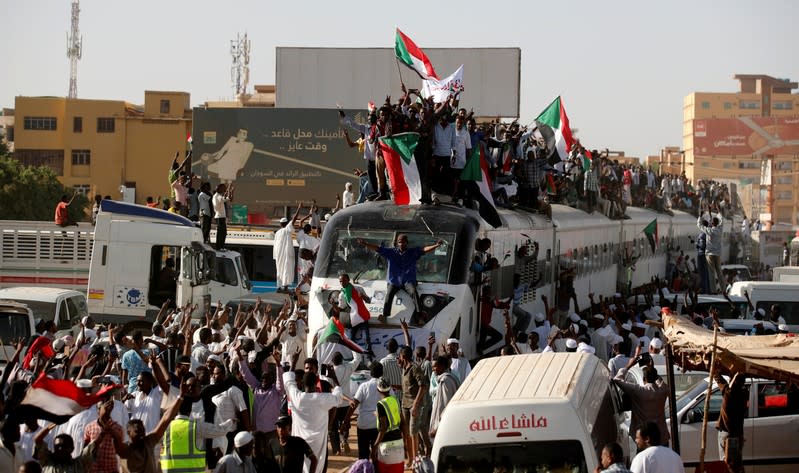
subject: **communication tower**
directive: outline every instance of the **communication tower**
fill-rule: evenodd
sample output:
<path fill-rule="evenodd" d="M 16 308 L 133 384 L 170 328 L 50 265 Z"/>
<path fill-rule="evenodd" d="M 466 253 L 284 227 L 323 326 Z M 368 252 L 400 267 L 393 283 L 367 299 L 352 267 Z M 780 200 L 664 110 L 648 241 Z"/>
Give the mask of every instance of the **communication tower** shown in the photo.
<path fill-rule="evenodd" d="M 233 64 L 231 68 L 231 79 L 233 83 L 234 96 L 239 97 L 246 93 L 249 80 L 250 41 L 248 39 L 247 33 L 245 33 L 242 39 L 238 33 L 236 39 L 231 41 L 231 53 L 233 60 Z"/>
<path fill-rule="evenodd" d="M 67 56 L 70 60 L 70 77 L 68 98 L 77 98 L 77 65 L 78 61 L 82 56 L 82 38 L 79 32 L 79 15 L 80 11 L 79 4 L 79 0 L 74 0 L 71 5 L 71 29 L 67 37 L 68 46 L 67 49 Z"/>

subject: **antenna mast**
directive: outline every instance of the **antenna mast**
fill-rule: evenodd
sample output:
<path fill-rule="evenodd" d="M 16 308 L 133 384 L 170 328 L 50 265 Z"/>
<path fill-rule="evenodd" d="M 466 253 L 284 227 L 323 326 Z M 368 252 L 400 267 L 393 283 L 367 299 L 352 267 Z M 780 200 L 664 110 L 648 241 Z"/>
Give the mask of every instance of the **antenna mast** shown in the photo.
<path fill-rule="evenodd" d="M 231 78 L 233 85 L 234 96 L 238 98 L 245 94 L 248 87 L 249 77 L 250 43 L 246 32 L 242 39 L 237 33 L 237 38 L 231 41 L 231 54 L 233 61 L 231 69 Z"/>
<path fill-rule="evenodd" d="M 79 0 L 74 0 L 71 5 L 71 30 L 67 37 L 68 46 L 67 49 L 67 56 L 70 60 L 70 77 L 68 98 L 77 99 L 77 65 L 82 56 L 82 38 L 79 32 L 79 12 L 80 14 Z"/>

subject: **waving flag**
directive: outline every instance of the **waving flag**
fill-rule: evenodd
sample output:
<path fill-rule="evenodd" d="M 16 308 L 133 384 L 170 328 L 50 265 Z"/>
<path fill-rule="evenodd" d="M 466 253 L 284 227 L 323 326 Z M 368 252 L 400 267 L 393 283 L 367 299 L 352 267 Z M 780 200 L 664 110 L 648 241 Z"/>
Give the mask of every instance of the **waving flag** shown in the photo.
<path fill-rule="evenodd" d="M 88 394 L 80 389 L 73 381 L 49 378 L 43 372 L 29 387 L 19 407 L 23 417 L 44 419 L 59 424 L 66 422 L 73 416 L 92 406 L 103 399 L 104 394 L 120 386 L 114 385 L 105 387 L 94 394 Z"/>
<path fill-rule="evenodd" d="M 319 336 L 314 352 L 316 358 L 323 364 L 331 362 L 334 353 L 343 349 L 359 353 L 364 353 L 364 350 L 358 345 L 347 337 L 344 326 L 337 317 L 330 317 L 328 324 Z"/>
<path fill-rule="evenodd" d="M 427 98 L 432 96 L 435 103 L 440 103 L 445 102 L 451 95 L 455 95 L 464 91 L 463 80 L 463 64 L 453 74 L 441 80 L 434 79 L 424 80 L 421 92 L 422 96 Z"/>
<path fill-rule="evenodd" d="M 370 318 L 370 314 L 365 304 L 359 291 L 350 283 L 347 287 L 343 287 L 341 291 L 350 309 L 350 314 L 351 326 L 354 327 L 362 323 L 367 322 Z"/>
<path fill-rule="evenodd" d="M 389 178 L 394 202 L 399 205 L 419 204 L 421 199 L 421 181 L 414 154 L 420 134 L 408 132 L 379 138 L 379 148 L 382 152 Z"/>
<path fill-rule="evenodd" d="M 472 150 L 472 154 L 465 166 L 461 174 L 461 182 L 467 186 L 471 186 L 471 195 L 477 198 L 479 205 L 479 214 L 485 221 L 495 228 L 501 226 L 502 223 L 495 205 L 492 194 L 487 162 L 484 155 L 482 146 L 478 145 Z"/>
<path fill-rule="evenodd" d="M 647 225 L 643 230 L 651 247 L 653 254 L 656 248 L 658 237 L 658 228 L 657 219 L 655 219 Z"/>
<path fill-rule="evenodd" d="M 398 60 L 416 72 L 423 79 L 439 79 L 433 67 L 425 53 L 408 37 L 397 28 L 395 38 L 395 54 Z"/>
<path fill-rule="evenodd" d="M 554 145 L 561 160 L 566 160 L 574 143 L 569 124 L 569 120 L 567 116 L 559 95 L 535 120 L 538 125 L 543 124 L 551 128 L 554 133 Z"/>

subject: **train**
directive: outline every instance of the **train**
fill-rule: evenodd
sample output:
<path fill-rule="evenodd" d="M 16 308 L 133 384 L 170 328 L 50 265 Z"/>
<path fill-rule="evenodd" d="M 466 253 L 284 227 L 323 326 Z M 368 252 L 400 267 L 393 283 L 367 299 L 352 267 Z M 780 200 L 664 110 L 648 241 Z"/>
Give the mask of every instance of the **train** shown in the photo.
<path fill-rule="evenodd" d="M 608 295 L 651 283 L 653 276 L 665 276 L 668 248 L 696 257 L 694 240 L 698 233 L 696 217 L 676 209 L 669 214 L 628 206 L 624 220 L 612 220 L 597 212 L 589 213 L 565 205 L 552 205 L 552 216 L 515 209 L 498 209 L 502 225 L 495 228 L 486 223 L 475 210 L 451 205 L 419 205 L 399 206 L 389 201 L 363 203 L 336 212 L 325 225 L 310 291 L 308 314 L 309 332 L 314 335 L 328 326 L 332 301 L 340 291 L 339 274 L 347 273 L 355 285 L 362 287 L 371 300 L 366 305 L 370 313 L 370 339 L 368 344 L 361 330 L 353 341 L 365 349 L 370 345 L 376 358 L 385 354 L 385 343 L 391 338 L 403 341 L 401 321 L 408 322 L 412 345 L 425 345 L 431 334 L 439 342 L 456 337 L 466 358 L 475 359 L 497 349 L 501 340 L 490 346 L 481 346 L 478 288 L 489 283 L 494 297 L 510 298 L 513 293 L 514 275 L 518 274 L 522 284 L 531 284 L 520 300 L 522 308 L 532 315 L 544 311 L 543 295 L 554 303 L 557 279 L 562 269 L 573 268 L 577 307 L 570 301 L 570 310 L 589 308 L 589 294 Z M 383 258 L 359 244 L 358 238 L 376 245 L 392 246 L 400 233 L 408 236 L 408 247 L 432 245 L 440 240 L 445 243 L 421 258 L 417 263 L 418 299 L 425 317 L 414 317 L 414 304 L 402 290 L 395 296 L 388 318 L 379 321 L 386 295 L 386 263 Z M 500 333 L 504 333 L 504 319 L 495 312 L 489 324 Z M 652 244 L 644 231 L 653 221 L 657 222 Z M 732 221 L 726 218 L 723 233 L 727 242 L 733 229 Z M 307 338 L 309 353 L 314 350 L 316 336 Z M 480 267 L 492 258 L 497 258 L 493 267 Z"/>

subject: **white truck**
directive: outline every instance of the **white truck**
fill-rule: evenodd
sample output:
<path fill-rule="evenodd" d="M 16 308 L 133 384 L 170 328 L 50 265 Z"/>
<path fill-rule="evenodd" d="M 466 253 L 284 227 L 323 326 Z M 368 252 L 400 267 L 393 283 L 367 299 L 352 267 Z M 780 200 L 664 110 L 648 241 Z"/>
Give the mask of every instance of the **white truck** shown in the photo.
<path fill-rule="evenodd" d="M 151 322 L 163 300 L 168 297 L 178 305 L 197 303 L 200 311 L 212 303 L 229 300 L 250 293 L 251 286 L 239 254 L 233 251 L 217 251 L 203 243 L 201 231 L 194 222 L 175 214 L 134 204 L 104 200 L 95 226 L 59 227 L 49 222 L 0 221 L 0 286 L 6 287 L 19 285 L 78 289 L 87 292 L 89 313 L 102 321 L 127 323 L 134 321 Z M 169 257 L 175 262 L 176 288 L 159 286 L 159 277 Z"/>

